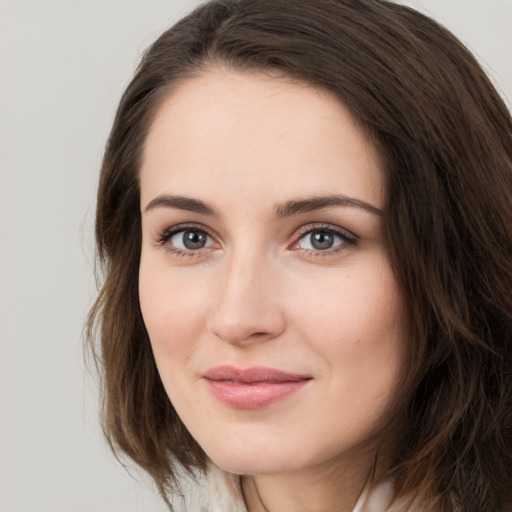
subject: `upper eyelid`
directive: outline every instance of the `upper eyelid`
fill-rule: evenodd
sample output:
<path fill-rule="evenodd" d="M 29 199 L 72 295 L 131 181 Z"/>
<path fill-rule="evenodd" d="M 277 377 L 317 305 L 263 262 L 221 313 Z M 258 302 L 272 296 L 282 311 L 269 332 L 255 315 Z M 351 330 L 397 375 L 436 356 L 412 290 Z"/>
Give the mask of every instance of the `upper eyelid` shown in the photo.
<path fill-rule="evenodd" d="M 355 238 L 360 238 L 350 230 L 342 227 L 335 224 L 323 222 L 311 222 L 298 227 L 300 228 L 295 228 L 290 236 L 293 236 L 293 233 L 304 234 L 310 231 L 322 229 L 337 231 L 349 234 Z M 211 229 L 203 224 L 195 222 L 184 222 L 166 228 L 161 231 L 162 234 L 173 232 L 174 233 L 192 228 L 205 231 L 207 233 L 214 236 Z"/>
<path fill-rule="evenodd" d="M 297 235 L 295 236 L 299 238 L 313 231 L 323 230 L 327 231 L 331 231 L 335 233 L 344 235 L 355 240 L 359 239 L 359 236 L 358 236 L 350 230 L 334 224 L 328 223 L 309 223 L 296 230 Z"/>
<path fill-rule="evenodd" d="M 186 231 L 190 229 L 194 229 L 205 232 L 209 236 L 214 239 L 216 238 L 210 229 L 203 225 L 196 223 L 181 223 L 174 226 L 166 228 L 163 230 L 158 232 L 158 238 L 169 237 L 174 235 L 182 231 Z"/>

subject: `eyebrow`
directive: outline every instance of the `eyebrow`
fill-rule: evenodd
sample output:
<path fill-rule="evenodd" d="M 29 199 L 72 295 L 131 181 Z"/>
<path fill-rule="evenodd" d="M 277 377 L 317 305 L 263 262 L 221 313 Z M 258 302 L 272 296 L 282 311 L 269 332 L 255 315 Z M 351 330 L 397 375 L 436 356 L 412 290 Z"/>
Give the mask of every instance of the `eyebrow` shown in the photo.
<path fill-rule="evenodd" d="M 376 207 L 364 201 L 346 196 L 342 195 L 330 195 L 328 196 L 317 196 L 307 197 L 303 199 L 291 200 L 275 207 L 275 215 L 281 218 L 325 208 L 338 206 L 345 207 L 352 207 L 362 209 L 376 215 L 383 216 L 383 211 Z"/>
<path fill-rule="evenodd" d="M 166 194 L 162 195 L 158 196 L 149 202 L 144 211 L 146 212 L 156 208 L 173 208 L 197 213 L 210 216 L 214 216 L 215 210 L 202 201 L 182 196 L 173 196 Z"/>
<path fill-rule="evenodd" d="M 346 196 L 342 195 L 331 195 L 327 196 L 315 196 L 292 200 L 286 202 L 275 206 L 274 213 L 276 217 L 282 218 L 330 207 L 350 207 L 362 209 L 368 212 L 379 216 L 383 215 L 382 210 L 364 201 Z M 175 196 L 163 194 L 158 196 L 149 202 L 144 211 L 146 212 L 153 209 L 160 208 L 171 208 L 188 211 L 209 216 L 217 215 L 214 209 L 206 203 L 200 200 L 182 196 Z"/>

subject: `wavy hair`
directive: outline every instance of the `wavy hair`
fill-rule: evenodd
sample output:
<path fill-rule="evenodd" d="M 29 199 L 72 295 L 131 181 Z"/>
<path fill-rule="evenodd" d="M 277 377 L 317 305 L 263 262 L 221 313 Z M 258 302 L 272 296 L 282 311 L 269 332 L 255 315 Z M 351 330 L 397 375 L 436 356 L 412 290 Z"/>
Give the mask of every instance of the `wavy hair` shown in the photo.
<path fill-rule="evenodd" d="M 138 275 L 141 241 L 138 174 L 145 138 L 155 113 L 164 98 L 184 80 L 221 64 L 239 71 L 277 70 L 290 77 L 333 92 L 369 133 L 382 158 L 387 188 L 384 224 L 389 259 L 405 300 L 409 358 L 391 427 L 399 433 L 398 448 L 387 466 L 395 481 L 397 510 L 449 512 L 456 502 L 464 512 L 495 512 L 503 510 L 512 485 L 512 125 L 511 114 L 472 54 L 446 29 L 413 9 L 384 0 L 215 0 L 205 3 L 164 33 L 146 52 L 120 103 L 104 156 L 97 199 L 96 228 L 97 251 L 104 282 L 87 321 L 87 339 L 101 376 L 104 431 L 115 453 L 127 455 L 150 474 L 164 498 L 177 487 L 177 468 L 204 469 L 205 454 L 182 424 L 164 390 L 157 371 L 138 303 Z"/>

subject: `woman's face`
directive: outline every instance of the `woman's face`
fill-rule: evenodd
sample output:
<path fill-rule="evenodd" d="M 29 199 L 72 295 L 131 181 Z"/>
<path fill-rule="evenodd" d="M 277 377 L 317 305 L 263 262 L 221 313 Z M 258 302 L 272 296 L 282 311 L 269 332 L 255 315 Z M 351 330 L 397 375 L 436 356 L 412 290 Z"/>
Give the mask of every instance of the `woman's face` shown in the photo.
<path fill-rule="evenodd" d="M 147 138 L 140 177 L 143 239 L 140 267 L 140 304 L 161 378 L 170 399 L 187 428 L 212 460 L 228 471 L 246 474 L 274 474 L 335 464 L 342 466 L 360 458 L 379 429 L 397 386 L 402 369 L 403 353 L 401 296 L 385 252 L 381 216 L 385 187 L 377 153 L 345 108 L 331 94 L 285 79 L 216 69 L 183 82 L 160 106 Z"/>

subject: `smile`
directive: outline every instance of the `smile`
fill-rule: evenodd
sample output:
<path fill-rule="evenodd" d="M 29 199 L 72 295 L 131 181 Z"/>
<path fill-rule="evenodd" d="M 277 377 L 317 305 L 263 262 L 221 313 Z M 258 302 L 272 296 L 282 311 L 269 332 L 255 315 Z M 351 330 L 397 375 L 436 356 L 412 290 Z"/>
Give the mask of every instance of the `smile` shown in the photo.
<path fill-rule="evenodd" d="M 269 368 L 261 367 L 254 367 L 246 369 L 240 369 L 229 366 L 214 367 L 202 375 L 211 394 L 217 399 L 233 408 L 246 409 L 259 409 L 281 400 L 297 392 L 312 379 L 311 376 L 292 374 Z"/>

